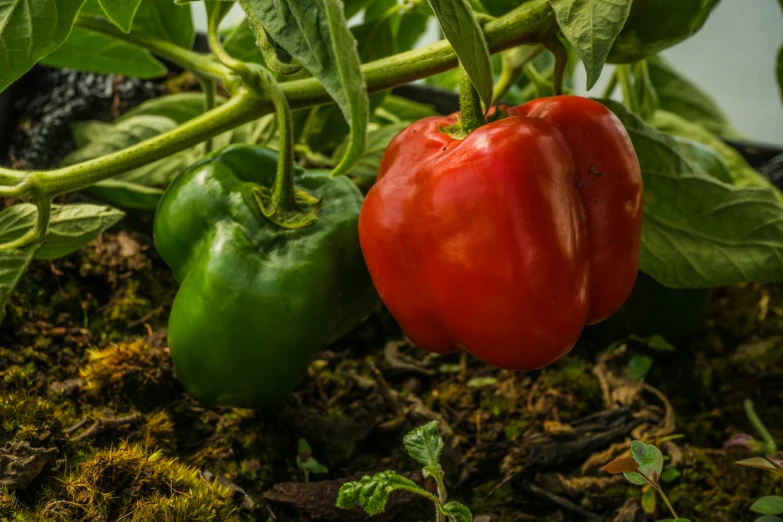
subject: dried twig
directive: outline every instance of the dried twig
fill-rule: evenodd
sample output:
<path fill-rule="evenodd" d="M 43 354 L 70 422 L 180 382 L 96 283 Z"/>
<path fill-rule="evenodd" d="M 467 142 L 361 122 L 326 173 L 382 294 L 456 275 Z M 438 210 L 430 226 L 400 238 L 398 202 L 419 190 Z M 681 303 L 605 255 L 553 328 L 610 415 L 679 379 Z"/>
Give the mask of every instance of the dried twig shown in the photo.
<path fill-rule="evenodd" d="M 103 431 L 120 426 L 137 422 L 142 418 L 139 414 L 133 414 L 122 417 L 116 418 L 99 418 L 94 421 L 92 425 L 80 434 L 70 439 L 75 442 L 84 440 L 90 437 L 94 436 Z M 86 424 L 85 419 L 67 430 L 69 435 L 77 430 Z"/>

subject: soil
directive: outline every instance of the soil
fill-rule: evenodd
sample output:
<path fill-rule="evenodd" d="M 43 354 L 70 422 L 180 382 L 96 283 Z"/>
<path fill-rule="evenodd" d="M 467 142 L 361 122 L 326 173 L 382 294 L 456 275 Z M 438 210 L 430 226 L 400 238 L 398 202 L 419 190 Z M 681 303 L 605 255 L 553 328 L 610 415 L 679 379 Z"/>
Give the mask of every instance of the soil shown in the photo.
<path fill-rule="evenodd" d="M 203 407 L 188 396 L 176 380 L 166 342 L 167 315 L 178 285 L 156 253 L 149 232 L 149 219 L 135 215 L 66 259 L 34 262 L 10 300 L 0 337 L 0 520 L 56 521 L 229 520 L 368 520 L 361 510 L 343 511 L 333 506 L 340 483 L 391 468 L 434 490 L 401 446 L 404 433 L 435 418 L 447 444 L 443 458 L 450 498 L 466 503 L 479 521 L 651 521 L 669 517 L 664 504 L 650 492 L 600 470 L 605 463 L 626 453 L 633 438 L 660 445 L 667 462 L 663 486 L 679 515 L 692 520 L 751 521 L 758 517 L 748 509 L 756 498 L 783 491 L 783 481 L 771 474 L 733 464 L 751 453 L 722 449 L 732 434 L 754 432 L 743 411 L 743 401 L 750 398 L 775 439 L 783 443 L 783 285 L 748 284 L 715 290 L 707 313 L 690 334 L 674 342 L 675 352 L 654 350 L 642 340 L 612 345 L 583 339 L 566 358 L 544 370 L 523 373 L 496 370 L 465 354 L 434 356 L 409 345 L 389 313 L 381 307 L 359 328 L 315 357 L 303 382 L 287 400 L 266 410 Z M 432 520 L 431 507 L 406 494 L 394 493 L 381 520 Z M 300 437 L 312 446 L 312 456 L 329 470 L 307 477 L 296 465 Z M 628 363 L 634 355 L 652 356 L 653 366 L 643 378 L 633 378 Z"/>

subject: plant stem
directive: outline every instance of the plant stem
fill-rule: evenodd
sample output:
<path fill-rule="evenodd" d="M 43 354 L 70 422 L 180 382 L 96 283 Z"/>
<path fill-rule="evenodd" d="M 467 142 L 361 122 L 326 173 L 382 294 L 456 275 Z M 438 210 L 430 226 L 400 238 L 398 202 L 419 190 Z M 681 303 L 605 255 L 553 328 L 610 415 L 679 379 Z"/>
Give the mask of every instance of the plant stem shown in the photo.
<path fill-rule="evenodd" d="M 461 122 L 462 129 L 466 135 L 482 125 L 484 122 L 484 116 L 482 110 L 481 102 L 477 92 L 464 68 L 460 65 L 459 74 L 459 84 L 460 100 Z"/>
<path fill-rule="evenodd" d="M 750 399 L 746 399 L 743 403 L 743 407 L 746 415 L 749 421 L 767 446 L 766 452 L 771 454 L 777 451 L 777 444 L 764 424 L 756 413 L 753 403 Z"/>
<path fill-rule="evenodd" d="M 660 485 L 654 484 L 653 485 L 664 502 L 671 513 L 675 519 L 680 519 L 667 497 L 664 493 Z"/>
<path fill-rule="evenodd" d="M 156 55 L 181 67 L 199 74 L 221 80 L 230 71 L 207 55 L 189 50 L 162 39 L 150 36 L 145 36 L 134 33 L 125 33 L 109 21 L 99 16 L 91 15 L 80 15 L 75 22 L 75 26 L 112 37 L 144 48 Z"/>
<path fill-rule="evenodd" d="M 34 173 L 38 177 L 43 192 L 51 197 L 61 194 L 83 189 L 103 180 L 144 165 L 156 160 L 176 153 L 200 143 L 211 137 L 230 130 L 242 124 L 253 120 L 257 115 L 259 99 L 255 96 L 243 91 L 222 105 L 187 122 L 172 131 L 159 135 L 117 152 L 80 163 L 54 170 Z"/>
<path fill-rule="evenodd" d="M 616 68 L 616 75 L 622 90 L 623 96 L 623 103 L 627 108 L 633 112 L 638 112 L 639 108 L 638 100 L 636 98 L 629 72 L 629 67 L 625 65 L 618 65 Z"/>
<path fill-rule="evenodd" d="M 617 74 L 615 70 L 611 76 L 607 85 L 601 97 L 605 99 L 610 99 L 616 89 L 618 83 Z"/>
<path fill-rule="evenodd" d="M 554 55 L 555 59 L 552 82 L 552 92 L 553 96 L 558 96 L 563 94 L 563 85 L 565 72 L 568 61 L 568 53 L 565 47 L 556 36 L 553 36 L 547 47 Z"/>
<path fill-rule="evenodd" d="M 493 104 L 497 104 L 504 95 L 518 82 L 522 75 L 526 65 L 534 60 L 543 52 L 544 46 L 520 46 L 508 50 L 502 53 L 502 67 L 500 76 L 495 83 L 495 87 L 493 93 Z"/>
<path fill-rule="evenodd" d="M 30 191 L 32 194 L 32 200 L 37 209 L 37 217 L 35 226 L 16 239 L 0 244 L 0 250 L 6 250 L 25 247 L 31 244 L 41 240 L 45 237 L 49 224 L 51 212 L 51 198 L 41 192 L 37 177 L 33 176 L 22 183 L 31 186 Z"/>
<path fill-rule="evenodd" d="M 42 190 L 50 196 L 83 189 L 95 183 L 178 152 L 271 112 L 273 108 L 270 98 L 241 91 L 228 102 L 168 132 L 114 153 L 81 163 L 45 172 L 39 172 Z M 457 65 L 456 55 L 447 41 L 443 40 L 431 45 L 365 64 L 362 68 L 369 92 L 384 90 L 450 69 Z M 498 52 L 520 44 L 545 42 L 558 27 L 548 0 L 531 0 L 498 19 L 487 23 L 484 27 L 486 39 L 491 52 Z M 222 77 L 231 70 L 208 57 L 153 38 L 123 33 L 108 22 L 110 27 L 104 27 L 102 19 L 95 20 L 84 16 L 79 26 L 114 35 L 147 48 L 155 54 L 209 76 Z M 332 102 L 331 98 L 317 79 L 309 78 L 283 83 L 281 88 L 292 108 L 312 107 Z M 0 179 L 3 183 L 14 182 L 31 174 L 4 169 L 0 171 Z"/>
<path fill-rule="evenodd" d="M 216 100 L 216 80 L 202 76 L 198 76 L 205 98 L 204 103 L 206 113 L 214 109 Z M 211 137 L 206 140 L 205 147 L 205 152 L 208 153 L 213 150 L 213 138 Z"/>

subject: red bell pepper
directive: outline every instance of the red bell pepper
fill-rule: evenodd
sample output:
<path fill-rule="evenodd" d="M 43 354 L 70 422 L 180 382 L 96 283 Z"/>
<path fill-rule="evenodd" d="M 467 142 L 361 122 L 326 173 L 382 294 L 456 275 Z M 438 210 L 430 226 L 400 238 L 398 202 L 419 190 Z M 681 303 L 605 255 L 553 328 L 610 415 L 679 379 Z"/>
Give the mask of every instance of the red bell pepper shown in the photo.
<path fill-rule="evenodd" d="M 435 353 L 465 349 L 483 361 L 502 368 L 528 370 L 550 365 L 572 348 L 585 325 L 600 322 L 619 309 L 631 291 L 637 273 L 642 222 L 642 181 L 638 161 L 627 133 L 614 114 L 598 102 L 570 95 L 536 100 L 507 110 L 509 116 L 481 126 L 460 140 L 442 131 L 458 121 L 458 116 L 424 118 L 399 133 L 385 150 L 376 183 L 365 198 L 359 221 L 360 242 L 369 271 L 381 298 L 414 344 Z"/>

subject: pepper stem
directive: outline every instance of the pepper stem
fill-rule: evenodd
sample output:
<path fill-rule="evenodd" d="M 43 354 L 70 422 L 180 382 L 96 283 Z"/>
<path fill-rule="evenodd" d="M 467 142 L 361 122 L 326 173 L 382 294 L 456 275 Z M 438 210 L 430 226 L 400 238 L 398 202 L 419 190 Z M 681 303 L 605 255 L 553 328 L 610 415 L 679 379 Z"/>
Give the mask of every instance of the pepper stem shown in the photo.
<path fill-rule="evenodd" d="M 291 112 L 288 102 L 279 85 L 266 70 L 259 71 L 261 81 L 270 97 L 275 109 L 278 125 L 278 131 L 280 136 L 277 169 L 274 185 L 271 191 L 266 187 L 254 187 L 254 194 L 263 214 L 271 221 L 280 227 L 292 229 L 302 228 L 313 224 L 317 219 L 316 214 L 321 201 L 306 193 L 296 188 L 294 181 L 294 150 L 293 127 Z"/>
<path fill-rule="evenodd" d="M 461 116 L 461 124 L 464 135 L 468 134 L 485 123 L 482 109 L 480 97 L 477 92 L 463 66 L 460 63 L 459 74 L 460 106 Z"/>

